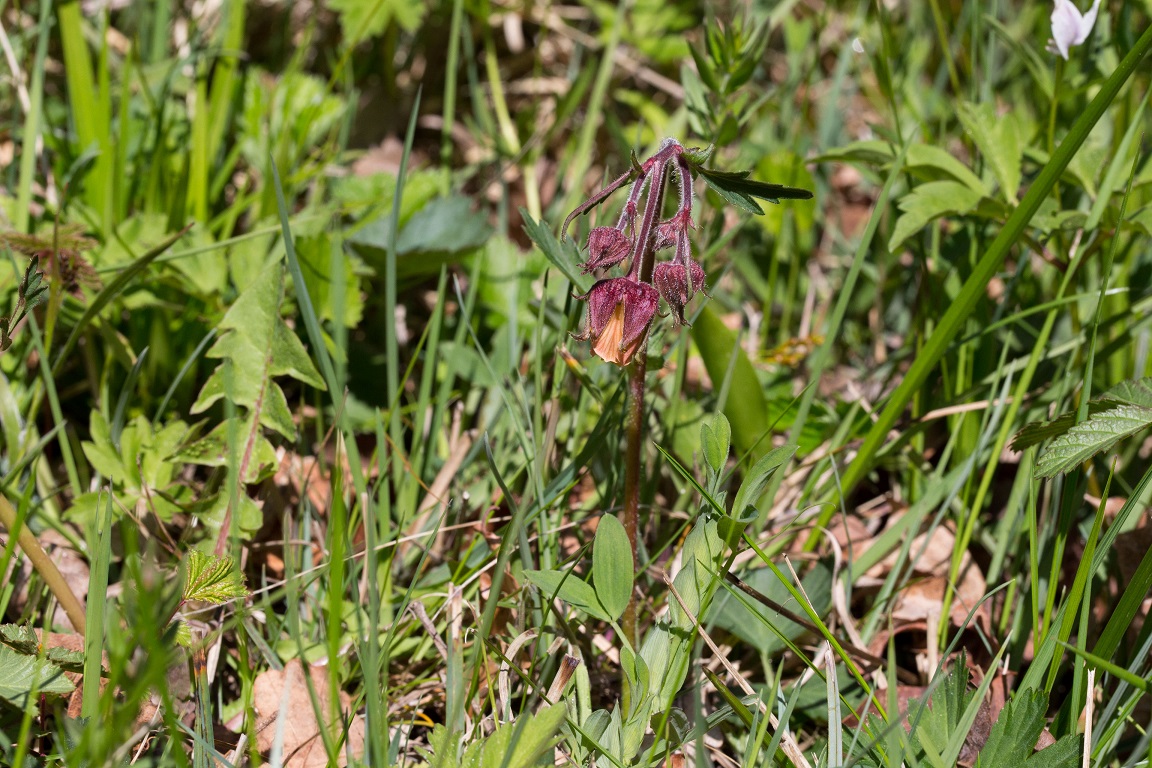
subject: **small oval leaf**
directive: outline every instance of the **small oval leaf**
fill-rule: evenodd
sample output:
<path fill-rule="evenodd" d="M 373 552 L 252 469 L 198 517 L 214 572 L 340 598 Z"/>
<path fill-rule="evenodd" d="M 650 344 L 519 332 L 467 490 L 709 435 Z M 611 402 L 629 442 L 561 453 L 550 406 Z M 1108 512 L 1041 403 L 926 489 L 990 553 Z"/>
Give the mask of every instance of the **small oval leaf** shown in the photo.
<path fill-rule="evenodd" d="M 701 445 L 706 462 L 715 473 L 721 472 L 726 467 L 731 437 L 731 428 L 727 418 L 720 412 L 712 419 L 711 424 L 705 424 L 701 426 Z"/>
<path fill-rule="evenodd" d="M 631 547 L 624 527 L 615 516 L 603 515 L 597 527 L 593 550 L 593 579 L 597 598 L 613 620 L 618 619 L 624 611 L 631 596 L 634 576 L 634 566 Z"/>
<path fill-rule="evenodd" d="M 557 570 L 525 570 L 524 575 L 531 583 L 538 587 L 547 598 L 559 597 L 563 601 L 595 618 L 606 621 L 610 619 L 598 602 L 596 593 L 590 585 L 571 573 Z"/>

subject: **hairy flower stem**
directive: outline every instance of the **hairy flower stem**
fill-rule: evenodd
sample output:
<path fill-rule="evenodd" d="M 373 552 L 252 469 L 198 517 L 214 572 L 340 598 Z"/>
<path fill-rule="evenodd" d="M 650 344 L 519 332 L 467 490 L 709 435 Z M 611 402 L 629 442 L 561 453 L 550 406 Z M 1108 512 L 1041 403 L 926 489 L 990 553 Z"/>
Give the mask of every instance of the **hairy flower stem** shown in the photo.
<path fill-rule="evenodd" d="M 646 354 L 642 351 L 628 367 L 628 393 L 625 423 L 626 437 L 625 460 L 624 501 L 621 521 L 625 529 L 631 548 L 634 567 L 637 563 L 637 537 L 641 482 L 642 446 L 644 427 L 644 403 L 646 368 Z M 634 590 L 622 618 L 622 628 L 630 645 L 636 649 L 639 637 Z"/>

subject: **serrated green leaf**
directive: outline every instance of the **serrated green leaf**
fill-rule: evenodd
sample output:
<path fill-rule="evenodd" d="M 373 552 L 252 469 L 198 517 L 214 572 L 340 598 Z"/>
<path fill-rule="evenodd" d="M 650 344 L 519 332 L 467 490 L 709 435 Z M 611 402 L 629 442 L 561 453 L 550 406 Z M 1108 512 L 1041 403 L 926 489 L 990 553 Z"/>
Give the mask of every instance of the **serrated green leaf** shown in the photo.
<path fill-rule="evenodd" d="M 634 578 L 634 565 L 630 544 L 624 527 L 614 515 L 603 515 L 598 523 L 593 548 L 593 563 L 592 576 L 597 598 L 612 619 L 616 620 L 622 615 L 631 597 Z"/>
<path fill-rule="evenodd" d="M 5 624 L 0 626 L 0 641 L 23 654 L 37 655 L 39 646 L 39 639 L 32 628 L 23 624 Z"/>
<path fill-rule="evenodd" d="M 556 570 L 524 570 L 524 577 L 541 590 L 548 599 L 558 597 L 565 602 L 595 618 L 610 622 L 611 618 L 600 604 L 594 589 L 574 574 Z"/>
<path fill-rule="evenodd" d="M 993 725 L 986 742 L 979 755 L 978 765 L 983 767 L 1016 765 L 1025 761 L 1033 752 L 1037 739 L 1044 727 L 1048 696 L 1044 691 L 1026 689 L 1014 692 L 1009 702 L 1004 708 Z"/>
<path fill-rule="evenodd" d="M 1147 408 L 1152 408 L 1152 378 L 1141 378 L 1139 379 L 1131 379 L 1123 381 L 1104 393 L 1099 399 L 1135 405 Z"/>
<path fill-rule="evenodd" d="M 207 435 L 184 447 L 171 458 L 175 461 L 213 467 L 223 467 L 232 465 L 231 440 L 235 439 L 241 447 L 249 444 L 246 438 L 254 429 L 252 417 L 227 420 L 218 425 Z M 252 454 L 248 461 L 242 482 L 248 484 L 259 482 L 272 474 L 278 465 L 275 449 L 264 435 L 256 432 L 251 443 Z"/>
<path fill-rule="evenodd" d="M 46 654 L 47 660 L 65 671 L 79 673 L 84 672 L 84 665 L 85 657 L 84 652 L 77 650 L 72 650 L 57 646 L 47 649 Z"/>
<path fill-rule="evenodd" d="M 198 550 L 193 549 L 188 552 L 184 562 L 184 580 L 183 601 L 199 601 L 220 604 L 232 599 L 246 597 L 249 593 L 244 583 L 244 577 L 236 568 L 231 557 L 219 557 L 203 553 Z"/>
<path fill-rule="evenodd" d="M 1068 734 L 1049 746 L 1036 753 L 1025 762 L 1025 768 L 1077 768 L 1081 765 L 1082 753 L 1081 735 L 1077 734 Z M 991 768 L 992 764 L 988 763 L 985 768 Z"/>
<path fill-rule="evenodd" d="M 4 644 L 0 649 L 0 698 L 12 705 L 22 709 L 28 704 L 28 698 L 35 688 L 36 695 L 65 695 L 71 693 L 76 686 L 64 675 L 64 670 L 48 661 L 33 655 L 22 654 Z"/>
<path fill-rule="evenodd" d="M 749 179 L 750 171 L 733 172 L 721 171 L 694 166 L 697 172 L 713 190 L 728 202 L 747 212 L 757 215 L 763 215 L 763 211 L 754 197 L 777 204 L 782 199 L 812 199 L 811 191 Z"/>
<path fill-rule="evenodd" d="M 1152 409 L 1152 378 L 1127 379 L 1108 390 L 1089 403 L 1089 416 L 1093 416 L 1111 408 L 1118 404 L 1129 404 Z M 1020 452 L 1047 439 L 1064 434 L 1076 424 L 1077 411 L 1069 411 L 1048 422 L 1037 422 L 1029 423 L 1016 434 L 1009 447 L 1014 451 Z"/>
<path fill-rule="evenodd" d="M 39 269 L 39 256 L 33 256 L 30 260 L 21 284 L 20 296 L 25 302 L 24 312 L 29 311 L 48 299 L 49 293 L 49 287 L 46 282 L 44 272 Z"/>
<path fill-rule="evenodd" d="M 174 638 L 179 645 L 185 648 L 190 648 L 193 643 L 193 639 L 190 625 L 185 620 L 176 619 L 176 630 Z"/>
<path fill-rule="evenodd" d="M 522 714 L 514 721 L 500 725 L 484 742 L 480 764 L 484 768 L 528 768 L 545 763 L 549 765 L 553 762 L 549 756 L 546 761 L 541 759 L 558 741 L 557 732 L 565 720 L 566 706 L 558 704 L 548 706 L 533 714 Z"/>
<path fill-rule="evenodd" d="M 997 115 L 994 106 L 989 103 L 982 104 L 962 103 L 958 111 L 958 116 L 965 129 L 976 144 L 1000 185 L 1002 195 L 1011 204 L 1017 204 L 1017 192 L 1020 187 L 1022 150 L 1019 126 L 1013 114 Z"/>
<path fill-rule="evenodd" d="M 194 414 L 202 412 L 223 396 L 234 403 L 258 414 L 261 424 L 278 432 L 288 439 L 295 439 L 296 430 L 283 391 L 272 378 L 285 374 L 323 391 L 326 387 L 299 339 L 280 316 L 280 308 L 283 298 L 283 269 L 279 263 L 273 263 L 239 297 L 219 323 L 220 336 L 205 356 L 224 360 L 207 381 L 191 410 Z"/>
<path fill-rule="evenodd" d="M 962 183 L 950 181 L 935 181 L 925 183 L 916 187 L 899 201 L 898 206 L 904 213 L 898 218 L 888 244 L 889 251 L 895 251 L 910 237 L 923 229 L 929 222 L 946 215 L 963 214 L 975 207 L 982 197 L 981 193 Z"/>
<path fill-rule="evenodd" d="M 1112 447 L 1115 443 L 1152 425 L 1152 409 L 1133 405 L 1122 404 L 1101 412 L 1070 428 L 1067 433 L 1055 439 L 1046 451 L 1037 460 L 1036 471 L 1037 477 L 1049 477 L 1072 470 L 1091 457 Z"/>

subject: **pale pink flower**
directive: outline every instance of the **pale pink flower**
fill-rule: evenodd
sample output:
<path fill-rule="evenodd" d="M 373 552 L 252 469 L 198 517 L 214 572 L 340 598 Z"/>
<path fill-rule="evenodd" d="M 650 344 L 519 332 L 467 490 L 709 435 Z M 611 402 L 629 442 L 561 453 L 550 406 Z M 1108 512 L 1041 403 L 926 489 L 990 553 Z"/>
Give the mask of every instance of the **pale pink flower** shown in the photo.
<path fill-rule="evenodd" d="M 1085 13 L 1081 13 L 1071 0 L 1054 0 L 1054 8 L 1051 15 L 1052 37 L 1048 42 L 1047 51 L 1058 54 L 1067 61 L 1070 47 L 1084 44 L 1091 32 L 1097 17 L 1101 0 L 1094 0 L 1092 7 Z"/>

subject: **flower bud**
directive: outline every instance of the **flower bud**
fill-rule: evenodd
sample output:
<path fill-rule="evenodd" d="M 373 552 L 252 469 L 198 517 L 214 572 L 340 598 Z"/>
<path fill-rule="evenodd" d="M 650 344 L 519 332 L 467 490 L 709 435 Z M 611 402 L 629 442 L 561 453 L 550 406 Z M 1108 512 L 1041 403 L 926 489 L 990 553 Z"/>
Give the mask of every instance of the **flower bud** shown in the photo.
<path fill-rule="evenodd" d="M 688 261 L 687 264 L 674 262 L 660 264 L 655 267 L 652 280 L 659 294 L 669 306 L 676 321 L 680 324 L 685 324 L 684 308 L 698 290 L 703 290 L 705 275 L 698 262 Z"/>
<path fill-rule="evenodd" d="M 580 265 L 584 274 L 588 274 L 595 270 L 614 266 L 627 258 L 631 250 L 631 243 L 627 236 L 619 229 L 612 227 L 599 227 L 591 230 L 587 244 L 588 260 Z"/>

